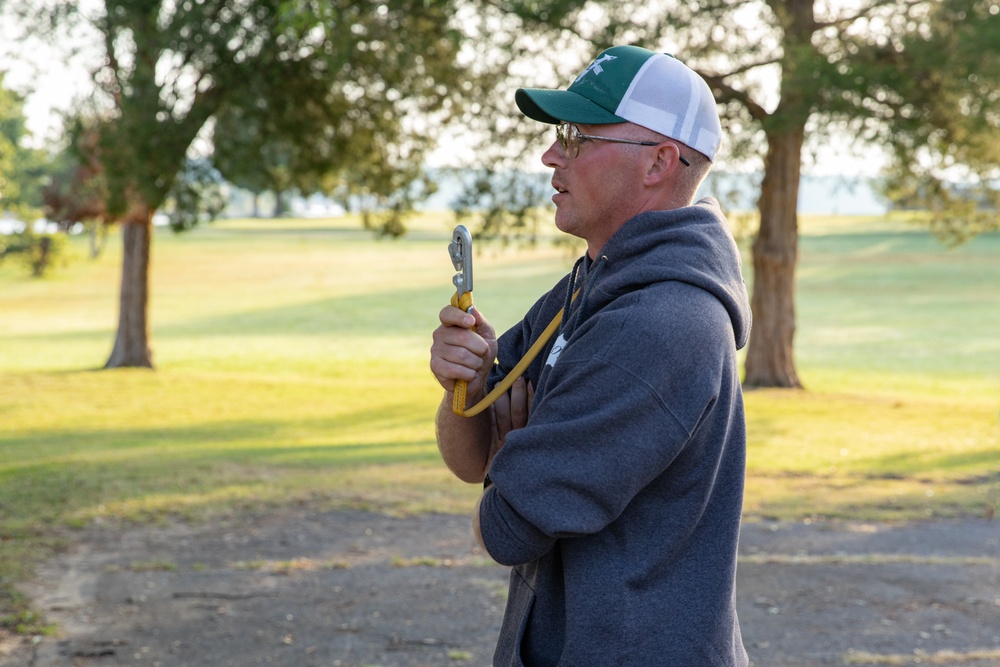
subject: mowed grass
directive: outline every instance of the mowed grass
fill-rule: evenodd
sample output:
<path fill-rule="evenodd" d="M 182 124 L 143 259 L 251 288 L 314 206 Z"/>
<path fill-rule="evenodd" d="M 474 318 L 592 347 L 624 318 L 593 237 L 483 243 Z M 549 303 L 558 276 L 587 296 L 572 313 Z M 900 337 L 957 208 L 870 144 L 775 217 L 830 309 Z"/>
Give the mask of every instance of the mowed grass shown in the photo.
<path fill-rule="evenodd" d="M 804 220 L 797 288 L 797 366 L 807 391 L 797 392 L 767 390 L 747 392 L 749 447 L 747 511 L 750 516 L 898 519 L 993 515 L 1000 501 L 1000 234 L 985 235 L 958 249 L 947 250 L 920 228 L 874 219 L 818 218 Z"/>
<path fill-rule="evenodd" d="M 100 371 L 113 343 L 121 253 L 118 238 L 99 260 L 78 258 L 43 281 L 30 279 L 16 263 L 0 264 L 0 584 L 28 576 L 35 562 L 70 528 L 96 521 L 156 521 L 301 505 L 317 508 L 358 507 L 399 514 L 427 511 L 469 512 L 477 489 L 453 479 L 439 460 L 434 439 L 433 415 L 442 395 L 428 368 L 430 333 L 454 290 L 447 245 L 454 222 L 444 214 L 425 218 L 404 241 L 376 240 L 354 220 L 221 222 L 180 236 L 158 230 L 153 245 L 151 303 L 155 371 L 132 369 Z M 558 279 L 573 262 L 567 251 L 548 248 L 530 252 L 486 250 L 477 258 L 477 301 L 498 323 L 510 325 L 543 285 Z"/>
<path fill-rule="evenodd" d="M 155 370 L 98 371 L 110 352 L 116 323 L 121 253 L 117 236 L 99 260 L 84 259 L 84 240 L 73 241 L 78 258 L 44 280 L 31 279 L 13 262 L 0 263 L 0 588 L 29 575 L 34 563 L 66 539 L 66 529 L 94 522 L 156 521 L 297 506 L 317 508 L 357 507 L 392 513 L 469 512 L 480 489 L 454 480 L 440 462 L 434 441 L 433 416 L 441 394 L 427 367 L 430 332 L 453 290 L 446 247 L 454 223 L 449 214 L 427 215 L 403 241 L 375 240 L 352 219 L 219 222 L 180 236 L 157 230 L 152 250 L 151 309 Z M 1000 235 L 988 235 L 950 252 L 924 232 L 897 223 L 849 217 L 804 220 L 798 286 L 797 362 L 806 391 L 762 390 L 747 392 L 749 452 L 746 519 L 810 520 L 826 517 L 880 520 L 991 515 L 1000 497 Z M 485 248 L 476 257 L 476 303 L 501 330 L 515 323 L 537 296 L 571 268 L 572 254 L 545 245 L 533 251 Z"/>

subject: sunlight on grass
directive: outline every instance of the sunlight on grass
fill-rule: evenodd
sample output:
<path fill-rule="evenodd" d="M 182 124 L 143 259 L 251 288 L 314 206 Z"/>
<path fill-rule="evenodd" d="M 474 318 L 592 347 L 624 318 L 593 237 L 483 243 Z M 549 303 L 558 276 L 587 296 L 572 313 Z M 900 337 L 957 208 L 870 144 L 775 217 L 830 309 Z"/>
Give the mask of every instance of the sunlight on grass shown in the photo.
<path fill-rule="evenodd" d="M 988 393 L 975 400 L 916 395 L 904 398 L 897 392 L 883 394 L 851 392 L 757 390 L 746 393 L 749 439 L 746 503 L 749 513 L 788 519 L 810 513 L 814 516 L 863 519 L 894 518 L 923 518 L 991 514 L 997 505 L 1000 486 L 1000 430 L 997 419 L 997 405 Z"/>
<path fill-rule="evenodd" d="M 98 521 L 159 521 L 301 505 L 323 509 L 354 507 L 404 516 L 425 511 L 468 513 L 481 489 L 455 481 L 438 459 L 432 421 L 441 394 L 427 367 L 430 333 L 453 290 L 446 247 L 453 222 L 448 215 L 427 214 L 402 241 L 375 240 L 352 220 L 232 220 L 177 236 L 158 231 L 153 250 L 151 308 L 155 370 L 96 371 L 109 354 L 116 322 L 120 253 L 116 239 L 98 261 L 85 260 L 80 239 L 77 260 L 45 280 L 30 279 L 8 262 L 0 267 L 0 585 L 27 576 L 33 564 L 65 540 L 57 530 Z M 834 517 L 874 520 L 991 515 L 1000 501 L 1000 314 L 1000 235 L 986 235 L 957 250 L 947 251 L 924 232 L 892 222 L 830 217 L 804 220 L 798 294 L 797 363 L 807 391 L 756 390 L 746 393 L 749 435 L 746 517 L 797 520 Z M 476 304 L 501 331 L 514 324 L 540 294 L 569 270 L 574 259 L 565 249 L 545 246 L 530 251 L 485 247 L 476 255 Z"/>

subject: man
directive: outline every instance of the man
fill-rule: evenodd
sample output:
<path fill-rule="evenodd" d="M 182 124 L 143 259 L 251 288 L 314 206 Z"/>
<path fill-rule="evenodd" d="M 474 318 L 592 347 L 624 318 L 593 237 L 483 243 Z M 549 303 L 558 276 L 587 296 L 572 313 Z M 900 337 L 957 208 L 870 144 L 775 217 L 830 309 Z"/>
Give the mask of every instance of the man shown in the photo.
<path fill-rule="evenodd" d="M 446 391 L 437 419 L 439 448 L 446 464 L 460 479 L 487 485 L 474 514 L 475 531 L 485 549 L 497 562 L 513 566 L 507 607 L 493 664 L 499 665 L 730 667 L 748 665 L 734 605 L 736 558 L 745 468 L 745 422 L 736 351 L 748 341 L 751 314 L 737 249 L 715 199 L 691 203 L 719 148 L 721 131 L 716 104 L 705 81 L 673 57 L 624 45 L 606 50 L 565 90 L 520 89 L 514 98 L 522 113 L 557 127 L 557 139 L 541 158 L 552 169 L 557 228 L 587 241 L 587 252 L 570 274 L 536 302 L 521 322 L 499 338 L 482 313 L 444 308 L 431 350 L 431 369 Z M 475 418 L 456 416 L 451 408 L 455 380 L 466 380 L 470 406 L 514 366 L 544 327 L 565 306 L 559 333 L 503 398 Z"/>

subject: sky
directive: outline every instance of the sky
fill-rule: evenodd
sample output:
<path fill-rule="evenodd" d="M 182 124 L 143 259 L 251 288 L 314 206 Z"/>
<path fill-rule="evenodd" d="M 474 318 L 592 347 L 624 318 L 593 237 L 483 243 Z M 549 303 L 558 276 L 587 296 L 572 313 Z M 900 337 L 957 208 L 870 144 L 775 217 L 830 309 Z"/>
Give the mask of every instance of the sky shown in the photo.
<path fill-rule="evenodd" d="M 4 87 L 26 95 L 24 110 L 27 128 L 33 136 L 32 147 L 39 147 L 46 143 L 46 139 L 58 135 L 61 125 L 59 113 L 70 109 L 77 97 L 87 94 L 91 88 L 91 78 L 85 53 L 68 59 L 64 53 L 56 53 L 53 47 L 37 37 L 20 35 L 12 21 L 0 18 L 0 71 L 5 71 Z M 86 46 L 86 41 L 79 37 L 75 40 L 61 39 L 62 45 L 81 48 Z M 91 53 L 91 60 L 97 58 Z"/>

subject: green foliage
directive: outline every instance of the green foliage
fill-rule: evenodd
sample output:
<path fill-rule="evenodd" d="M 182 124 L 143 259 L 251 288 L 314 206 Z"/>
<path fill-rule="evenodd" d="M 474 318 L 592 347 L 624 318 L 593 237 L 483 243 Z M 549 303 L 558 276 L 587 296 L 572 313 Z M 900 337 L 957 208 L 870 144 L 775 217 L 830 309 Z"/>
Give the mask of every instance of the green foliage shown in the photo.
<path fill-rule="evenodd" d="M 3 72 L 0 72 L 0 214 L 10 212 L 15 216 L 29 222 L 22 232 L 0 237 L 0 262 L 9 257 L 16 257 L 36 277 L 41 277 L 55 265 L 64 256 L 65 240 L 61 234 L 35 233 L 30 222 L 38 217 L 41 212 L 43 188 L 52 169 L 44 152 L 23 147 L 22 142 L 26 137 L 23 98 L 3 88 Z"/>
<path fill-rule="evenodd" d="M 15 145 L 10 142 L 5 136 L 0 135 L 0 202 L 5 203 L 10 202 L 19 197 L 20 191 L 19 187 L 13 176 L 17 159 L 16 156 L 17 151 Z"/>
<path fill-rule="evenodd" d="M 12 1 L 18 11 L 38 24 L 58 23 L 73 15 L 90 24 L 103 39 L 105 58 L 93 76 L 98 92 L 90 109 L 78 115 L 93 119 L 106 193 L 107 216 L 123 220 L 129 231 L 123 263 L 119 332 L 107 366 L 152 366 L 148 328 L 149 222 L 166 201 L 187 159 L 198 157 L 194 143 L 213 119 L 223 123 L 222 140 L 228 123 L 250 121 L 250 134 L 229 134 L 242 148 L 219 164 L 240 179 L 240 167 L 258 164 L 253 152 L 274 154 L 263 167 L 312 178 L 311 188 L 329 191 L 344 184 L 390 205 L 389 233 L 398 233 L 409 199 L 396 194 L 418 174 L 424 149 L 432 132 L 408 121 L 417 116 L 430 125 L 448 112 L 446 101 L 465 90 L 442 83 L 458 71 L 459 32 L 441 29 L 451 14 L 452 3 L 399 0 L 381 4 L 288 2 L 277 0 L 255 0 L 234 5 L 228 0 L 177 3 L 145 0 L 105 0 L 102 7 L 82 7 L 66 0 L 38 5 L 27 0 Z M 183 207 L 193 191 L 183 182 L 174 201 Z M 175 229 L 189 226 L 196 216 L 175 219 Z"/>
<path fill-rule="evenodd" d="M 423 154 L 439 139 L 437 129 L 464 105 L 472 90 L 464 82 L 472 76 L 457 58 L 465 37 L 452 20 L 460 4 L 452 0 L 397 0 L 381 3 L 257 0 L 236 12 L 223 0 L 194 3 L 147 2 L 143 0 L 106 0 L 101 11 L 89 13 L 66 1 L 37 6 L 27 2 L 8 3 L 28 26 L 56 25 L 74 20 L 91 23 L 104 38 L 108 57 L 94 77 L 102 96 L 85 115 L 95 119 L 109 216 L 121 217 L 137 204 L 156 211 L 171 196 L 175 203 L 183 198 L 170 191 L 196 135 L 213 118 L 214 164 L 230 182 L 254 192 L 324 192 L 340 197 L 383 234 L 400 235 L 416 199 L 433 190 L 427 185 L 412 187 L 422 179 Z"/>
<path fill-rule="evenodd" d="M 155 211 L 166 201 L 195 138 L 213 117 L 218 168 L 234 182 L 258 192 L 265 187 L 276 190 L 331 191 L 346 184 L 387 208 L 409 208 L 410 199 L 396 194 L 418 174 L 423 153 L 434 138 L 433 123 L 449 115 L 448 107 L 461 95 L 457 54 L 462 39 L 455 30 L 441 30 L 454 9 L 451 2 L 398 1 L 374 6 L 351 3 L 293 3 L 258 0 L 236 12 L 225 0 L 191 3 L 148 2 L 144 0 L 106 0 L 101 11 L 88 16 L 82 9 L 75 17 L 89 21 L 104 38 L 108 57 L 94 77 L 101 95 L 86 115 L 95 119 L 110 214 L 120 217 L 137 204 Z M 74 3 L 61 2 L 43 8 L 15 2 L 36 24 L 64 20 Z M 408 126 L 404 119 L 418 116 L 429 120 L 425 126 Z"/>
<path fill-rule="evenodd" d="M 760 169 L 771 139 L 807 126 L 805 159 L 811 159 L 834 140 L 849 144 L 854 151 L 885 149 L 892 158 L 885 193 L 899 204 L 932 210 L 934 229 L 953 241 L 996 227 L 1000 118 L 1000 24 L 996 3 L 983 0 L 867 1 L 851 5 L 793 1 L 735 3 L 728 0 L 685 2 L 627 0 L 619 2 L 597 2 L 553 12 L 557 18 L 533 19 L 516 10 L 502 19 L 485 12 L 483 22 L 491 19 L 501 28 L 490 33 L 488 40 L 504 67 L 488 70 L 488 76 L 508 77 L 508 83 L 488 81 L 498 92 L 461 120 L 480 131 L 491 131 L 491 139 L 468 163 L 497 172 L 532 162 L 544 148 L 545 127 L 521 121 L 511 99 L 517 86 L 566 86 L 588 58 L 610 44 L 632 43 L 672 53 L 704 75 L 719 100 L 725 138 L 720 162 L 731 168 Z M 517 216 L 503 225 L 524 227 Z M 477 196 L 478 182 L 470 187 L 469 197 Z M 496 188 L 497 199 L 504 199 L 504 188 Z"/>
<path fill-rule="evenodd" d="M 369 225 L 384 235 L 398 236 L 405 231 L 404 219 L 413 209 L 414 200 L 429 190 L 422 182 L 423 154 L 438 139 L 437 128 L 461 104 L 463 69 L 457 59 L 462 40 L 460 33 L 447 27 L 456 4 L 450 1 L 399 0 L 373 5 L 350 2 L 281 2 L 279 25 L 308 45 L 308 55 L 279 62 L 256 76 L 239 97 L 220 111 L 214 133 L 217 166 L 230 181 L 253 192 L 297 190 L 303 193 L 324 192 L 340 198 L 350 209 L 361 211 Z M 421 118 L 412 124 L 406 119 Z"/>
<path fill-rule="evenodd" d="M 65 127 L 66 143 L 62 150 L 53 158 L 51 168 L 52 176 L 42 195 L 47 219 L 56 223 L 66 231 L 77 223 L 88 224 L 94 223 L 111 224 L 113 221 L 107 210 L 107 185 L 99 153 L 99 134 L 92 121 L 82 116 L 76 116 L 68 119 Z"/>
<path fill-rule="evenodd" d="M 30 227 L 22 232 L 6 236 L 0 236 L 0 262 L 9 257 L 17 257 L 33 277 L 42 277 L 61 261 L 66 258 L 67 241 L 64 234 L 56 233 L 35 233 Z"/>
<path fill-rule="evenodd" d="M 3 87 L 4 72 L 0 70 L 0 214 L 7 212 L 26 220 L 32 220 L 38 217 L 41 206 L 41 190 L 47 179 L 47 159 L 43 151 L 26 148 L 21 144 L 27 136 L 23 107 L 24 101 L 22 97 Z"/>
<path fill-rule="evenodd" d="M 469 183 L 453 205 L 458 219 L 475 219 L 479 221 L 476 237 L 481 240 L 499 240 L 504 244 L 512 242 L 532 246 L 537 242 L 540 221 L 549 213 L 550 206 L 540 208 L 540 202 L 544 202 L 552 194 L 548 176 L 516 170 L 509 170 L 498 173 L 486 166 L 463 174 L 459 169 L 454 171 L 456 177 L 472 175 Z"/>
<path fill-rule="evenodd" d="M 896 108 L 901 120 L 894 125 L 890 139 L 894 157 L 884 189 L 889 197 L 905 207 L 929 211 L 930 228 L 949 245 L 961 244 L 979 233 L 1000 228 L 1000 143 L 995 139 L 1000 131 L 1000 8 L 996 3 L 977 0 L 943 0 L 929 9 L 926 32 L 908 34 L 902 53 L 885 57 L 894 66 L 898 92 Z"/>
<path fill-rule="evenodd" d="M 211 116 L 219 110 L 225 97 L 238 91 L 245 80 L 251 80 L 255 68 L 266 69 L 266 63 L 284 52 L 274 44 L 274 8 L 267 1 L 248 13 L 234 12 L 220 2 L 169 4 L 139 0 L 106 0 L 104 14 L 95 20 L 96 28 L 105 36 L 108 53 L 107 64 L 94 76 L 112 112 L 100 115 L 101 158 L 108 184 L 110 212 L 122 216 L 134 198 L 153 211 L 161 206 L 183 166 L 189 146 Z"/>
<path fill-rule="evenodd" d="M 19 120 L 20 109 L 14 105 L 17 101 L 7 90 L 2 87 L 2 76 L 0 76 L 0 203 L 6 208 L 7 202 L 12 201 L 20 196 L 19 185 L 14 175 L 16 169 L 18 148 L 16 134 L 10 131 L 7 126 Z"/>
<path fill-rule="evenodd" d="M 174 182 L 163 211 L 168 217 L 171 228 L 176 232 L 190 230 L 200 222 L 216 220 L 228 204 L 224 195 L 222 178 L 218 171 L 205 160 L 187 160 L 182 172 Z"/>

